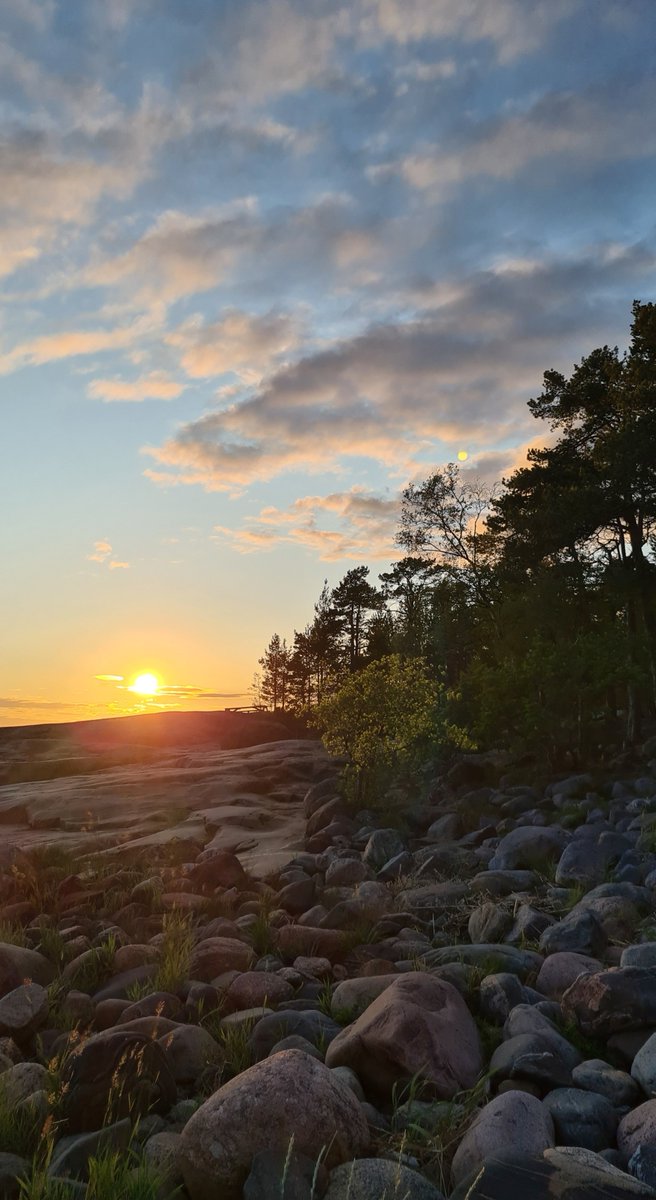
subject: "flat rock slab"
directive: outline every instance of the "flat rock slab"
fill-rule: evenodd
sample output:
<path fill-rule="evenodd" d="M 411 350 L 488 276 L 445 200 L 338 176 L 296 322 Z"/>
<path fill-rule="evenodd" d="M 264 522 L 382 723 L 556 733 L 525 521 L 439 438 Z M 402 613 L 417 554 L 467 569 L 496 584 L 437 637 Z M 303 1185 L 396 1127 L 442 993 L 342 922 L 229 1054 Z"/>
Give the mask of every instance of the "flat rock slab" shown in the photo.
<path fill-rule="evenodd" d="M 228 750 L 212 745 L 150 745 L 146 760 L 99 770 L 90 757 L 88 773 L 59 762 L 60 777 L 0 786 L 0 820 L 5 838 L 23 850 L 54 843 L 87 853 L 120 845 L 134 851 L 180 839 L 239 853 L 244 868 L 260 877 L 284 865 L 303 845 L 305 830 L 302 800 L 309 787 L 332 772 L 332 760 L 317 740 L 288 739 Z M 139 742 L 130 748 L 133 754 L 137 758 Z"/>

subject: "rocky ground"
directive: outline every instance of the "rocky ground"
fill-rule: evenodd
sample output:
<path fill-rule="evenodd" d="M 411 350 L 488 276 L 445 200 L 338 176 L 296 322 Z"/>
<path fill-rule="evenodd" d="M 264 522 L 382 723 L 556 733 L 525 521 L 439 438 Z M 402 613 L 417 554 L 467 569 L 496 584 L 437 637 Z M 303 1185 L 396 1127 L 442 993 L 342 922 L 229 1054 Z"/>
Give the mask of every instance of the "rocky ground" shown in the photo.
<path fill-rule="evenodd" d="M 287 747 L 298 787 L 305 752 L 304 847 L 264 875 L 223 843 L 184 836 L 104 848 L 102 854 L 72 856 L 53 836 L 45 846 L 21 849 L 4 840 L 0 908 L 0 1197 L 166 1200 L 453 1200 L 598 1200 L 656 1196 L 656 741 L 637 766 L 609 775 L 562 776 L 539 788 L 476 758 L 464 760 L 434 786 L 429 799 L 400 813 L 352 812 L 340 796 L 336 764 L 296 743 Z"/>

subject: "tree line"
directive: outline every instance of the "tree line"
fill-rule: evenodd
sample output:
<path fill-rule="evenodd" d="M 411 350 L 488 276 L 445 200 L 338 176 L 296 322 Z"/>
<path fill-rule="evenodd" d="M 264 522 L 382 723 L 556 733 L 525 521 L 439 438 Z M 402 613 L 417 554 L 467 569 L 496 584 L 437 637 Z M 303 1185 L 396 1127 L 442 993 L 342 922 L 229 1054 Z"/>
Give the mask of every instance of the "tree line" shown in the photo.
<path fill-rule="evenodd" d="M 309 625 L 294 634 L 292 645 L 274 633 L 261 659 L 260 694 L 266 705 L 308 714 L 338 692 L 349 678 L 393 656 L 413 663 L 444 687 L 454 721 L 480 746 L 502 745 L 560 761 L 567 752 L 583 760 L 612 747 L 635 745 L 656 709 L 656 304 L 635 302 L 628 351 L 603 346 L 585 356 L 569 377 L 552 370 L 545 372 L 542 394 L 527 403 L 532 415 L 551 430 L 542 447 L 529 451 L 527 462 L 491 488 L 472 477 L 471 472 L 452 463 L 404 490 L 397 543 L 403 554 L 372 582 L 367 565 L 352 567 L 332 590 L 325 582 Z"/>

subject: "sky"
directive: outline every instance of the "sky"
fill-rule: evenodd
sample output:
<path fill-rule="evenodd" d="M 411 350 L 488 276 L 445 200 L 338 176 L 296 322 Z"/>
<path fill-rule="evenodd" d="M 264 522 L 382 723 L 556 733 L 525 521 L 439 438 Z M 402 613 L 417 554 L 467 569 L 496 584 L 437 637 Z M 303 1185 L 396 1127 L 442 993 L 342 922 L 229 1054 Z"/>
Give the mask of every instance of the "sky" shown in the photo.
<path fill-rule="evenodd" d="M 247 703 L 257 661 L 274 630 L 289 639 L 308 622 L 325 577 L 332 587 L 352 565 L 368 563 L 374 579 L 393 557 L 401 488 L 466 453 L 465 469 L 490 480 L 508 474 L 545 435 L 525 407 L 549 367 L 566 371 L 598 344 L 627 345 L 631 301 L 656 299 L 656 5 L 650 0 L 211 0 L 0 0 L 0 488 L 0 725 L 101 717 L 161 705 L 204 708 Z M 154 671 L 166 689 L 153 701 L 128 690 L 136 674 Z"/>

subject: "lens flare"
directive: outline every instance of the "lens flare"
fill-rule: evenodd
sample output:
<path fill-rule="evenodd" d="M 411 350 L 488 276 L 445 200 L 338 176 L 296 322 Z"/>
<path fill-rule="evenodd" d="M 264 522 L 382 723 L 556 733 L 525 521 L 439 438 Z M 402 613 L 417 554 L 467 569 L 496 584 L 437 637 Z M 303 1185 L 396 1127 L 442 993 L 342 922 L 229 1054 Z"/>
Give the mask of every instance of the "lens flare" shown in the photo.
<path fill-rule="evenodd" d="M 154 695 L 159 691 L 160 684 L 157 676 L 151 673 L 138 674 L 130 686 L 128 690 L 142 696 L 150 696 Z"/>

